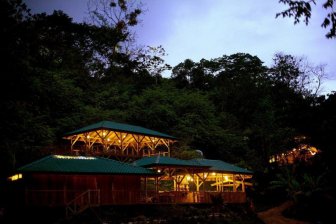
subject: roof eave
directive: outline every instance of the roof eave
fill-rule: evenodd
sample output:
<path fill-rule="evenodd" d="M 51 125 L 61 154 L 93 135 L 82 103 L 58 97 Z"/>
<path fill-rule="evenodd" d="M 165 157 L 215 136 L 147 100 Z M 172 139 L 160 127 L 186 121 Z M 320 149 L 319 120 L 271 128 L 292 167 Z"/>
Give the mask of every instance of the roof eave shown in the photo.
<path fill-rule="evenodd" d="M 71 136 L 80 134 L 84 133 L 91 132 L 104 129 L 105 130 L 117 131 L 122 132 L 133 134 L 148 136 L 153 137 L 158 137 L 173 140 L 177 141 L 179 139 L 173 136 L 165 135 L 158 135 L 146 134 L 139 132 L 126 131 L 124 130 L 118 129 L 114 129 L 106 127 L 98 127 L 100 128 L 95 128 L 84 131 L 76 131 L 68 132 L 63 135 L 63 138 L 66 138 Z"/>

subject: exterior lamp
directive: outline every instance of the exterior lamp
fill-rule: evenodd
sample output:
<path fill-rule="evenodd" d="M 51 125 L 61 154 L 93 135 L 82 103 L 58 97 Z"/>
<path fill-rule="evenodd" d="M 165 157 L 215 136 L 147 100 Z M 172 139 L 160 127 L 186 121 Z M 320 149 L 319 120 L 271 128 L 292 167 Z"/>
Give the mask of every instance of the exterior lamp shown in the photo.
<path fill-rule="evenodd" d="M 22 178 L 22 174 L 15 174 L 15 175 L 8 177 L 8 180 L 13 181 L 15 181 Z"/>

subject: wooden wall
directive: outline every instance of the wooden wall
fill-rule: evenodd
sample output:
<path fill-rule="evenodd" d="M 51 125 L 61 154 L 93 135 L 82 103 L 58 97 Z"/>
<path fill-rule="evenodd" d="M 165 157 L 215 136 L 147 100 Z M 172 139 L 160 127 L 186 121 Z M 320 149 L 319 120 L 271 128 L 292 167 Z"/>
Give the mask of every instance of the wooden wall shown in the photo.
<path fill-rule="evenodd" d="M 141 176 L 129 175 L 98 175 L 90 174 L 86 175 L 72 174 L 52 174 L 33 174 L 23 177 L 25 178 L 26 194 L 26 204 L 33 205 L 63 206 L 80 194 L 88 190 L 100 190 L 100 200 L 102 205 L 114 204 L 118 202 L 121 203 L 128 203 L 131 201 L 135 200 L 135 196 L 130 193 L 133 192 L 140 192 Z M 127 191 L 127 194 L 123 193 Z"/>

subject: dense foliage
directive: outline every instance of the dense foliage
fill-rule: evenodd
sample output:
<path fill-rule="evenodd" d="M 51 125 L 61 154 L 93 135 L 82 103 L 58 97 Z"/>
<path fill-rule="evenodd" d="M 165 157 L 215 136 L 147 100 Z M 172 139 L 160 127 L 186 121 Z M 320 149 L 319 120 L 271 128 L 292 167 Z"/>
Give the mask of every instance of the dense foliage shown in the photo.
<path fill-rule="evenodd" d="M 110 5 L 112 10 L 120 10 L 122 16 L 109 22 L 100 11 L 92 11 L 92 17 L 96 16 L 93 23 L 76 23 L 67 15 L 60 11 L 55 11 L 52 15 L 42 14 L 32 15 L 21 1 L 0 0 L 1 43 L 1 73 L 0 172 L 2 181 L 19 166 L 36 159 L 61 147 L 61 137 L 66 132 L 102 120 L 108 120 L 139 125 L 175 136 L 180 139 L 174 150 L 176 156 L 187 157 L 197 150 L 201 150 L 207 158 L 222 159 L 254 170 L 259 193 L 265 191 L 270 182 L 284 190 L 292 199 L 297 200 L 297 192 L 305 196 L 319 193 L 322 186 L 325 197 L 332 198 L 334 186 L 331 181 L 335 173 L 336 125 L 336 92 L 323 96 L 317 94 L 323 74 L 323 67 L 308 66 L 299 58 L 281 53 L 275 54 L 272 67 L 266 67 L 258 57 L 245 53 L 227 55 L 209 60 L 203 59 L 198 62 L 187 59 L 173 68 L 170 78 L 162 78 L 162 72 L 171 66 L 164 64 L 162 57 L 166 54 L 161 46 L 142 49 L 130 48 L 131 37 L 130 26 L 137 25 L 137 16 L 142 12 L 138 8 L 129 8 L 125 0 Z M 309 166 L 282 175 L 268 164 L 269 155 L 290 149 L 295 144 L 294 137 L 299 135 L 309 136 L 309 142 L 322 151 L 317 161 Z M 278 179 L 274 180 L 274 173 L 278 173 Z M 327 204 L 321 199 L 318 203 Z"/>
<path fill-rule="evenodd" d="M 197 62 L 188 59 L 174 67 L 170 78 L 163 78 L 160 73 L 168 67 L 160 57 L 165 54 L 162 47 L 127 51 L 115 50 L 116 46 L 122 45 L 129 40 L 128 26 L 136 25 L 136 17 L 141 11 L 129 10 L 129 15 L 124 1 L 110 6 L 115 10 L 119 5 L 125 18 L 132 18 L 132 23 L 119 21 L 100 24 L 75 23 L 69 16 L 58 10 L 50 15 L 43 14 L 31 15 L 26 6 L 19 1 L 11 1 L 1 0 L 1 31 L 3 39 L 1 43 L 1 88 L 2 92 L 1 97 L 1 172 L 4 177 L 18 166 L 40 156 L 44 149 L 53 149 L 58 147 L 62 134 L 70 130 L 104 119 L 140 125 L 174 135 L 180 139 L 178 147 L 184 150 L 202 150 L 207 158 L 220 158 L 230 162 L 244 164 L 255 170 L 264 170 L 269 155 L 290 148 L 294 136 L 303 134 L 311 137 L 311 141 L 325 151 L 333 153 L 331 149 L 335 148 L 335 111 L 336 97 L 334 92 L 328 96 L 318 96 L 309 84 L 314 81 L 300 64 L 300 60 L 292 55 L 278 54 L 274 55 L 274 65 L 269 68 L 256 56 L 245 53 L 238 53 L 208 60 L 204 59 Z"/>

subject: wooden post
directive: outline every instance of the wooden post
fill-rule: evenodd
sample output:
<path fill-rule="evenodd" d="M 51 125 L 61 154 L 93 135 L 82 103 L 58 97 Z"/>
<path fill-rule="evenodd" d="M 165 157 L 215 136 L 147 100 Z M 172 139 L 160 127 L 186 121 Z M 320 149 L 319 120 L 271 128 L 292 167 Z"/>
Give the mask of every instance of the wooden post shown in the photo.
<path fill-rule="evenodd" d="M 168 157 L 170 157 L 170 141 L 168 139 L 167 149 L 168 147 Z"/>
<path fill-rule="evenodd" d="M 233 179 L 232 177 L 233 181 L 233 192 L 236 192 L 237 191 L 236 187 L 235 174 L 232 174 Z"/>
<path fill-rule="evenodd" d="M 242 181 L 242 192 L 245 192 L 245 183 L 244 179 L 245 179 L 243 175 L 241 175 Z"/>

